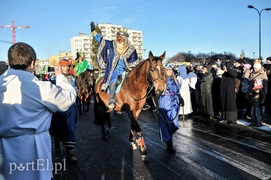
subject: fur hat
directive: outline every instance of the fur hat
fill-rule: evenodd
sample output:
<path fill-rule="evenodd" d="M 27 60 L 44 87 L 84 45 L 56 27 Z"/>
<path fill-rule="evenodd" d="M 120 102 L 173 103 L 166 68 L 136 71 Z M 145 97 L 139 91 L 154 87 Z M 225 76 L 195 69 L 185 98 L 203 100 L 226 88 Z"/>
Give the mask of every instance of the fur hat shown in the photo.
<path fill-rule="evenodd" d="M 254 63 L 253 68 L 260 69 L 262 68 L 260 67 L 262 67 L 260 63 Z"/>

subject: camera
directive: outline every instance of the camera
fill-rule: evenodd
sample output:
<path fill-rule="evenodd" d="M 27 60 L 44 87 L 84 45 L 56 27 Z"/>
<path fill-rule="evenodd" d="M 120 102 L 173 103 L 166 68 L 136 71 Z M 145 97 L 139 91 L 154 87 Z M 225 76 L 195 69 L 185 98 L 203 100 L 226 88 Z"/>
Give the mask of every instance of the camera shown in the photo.
<path fill-rule="evenodd" d="M 55 72 L 54 67 L 48 66 L 48 72 L 54 72 L 54 70 Z"/>

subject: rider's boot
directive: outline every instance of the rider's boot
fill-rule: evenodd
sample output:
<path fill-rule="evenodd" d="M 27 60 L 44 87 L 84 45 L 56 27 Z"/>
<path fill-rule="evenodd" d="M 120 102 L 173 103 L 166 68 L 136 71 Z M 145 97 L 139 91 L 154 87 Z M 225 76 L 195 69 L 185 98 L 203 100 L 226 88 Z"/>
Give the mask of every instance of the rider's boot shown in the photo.
<path fill-rule="evenodd" d="M 66 154 L 67 158 L 70 163 L 76 163 L 77 162 L 77 158 L 75 154 L 74 148 L 66 148 Z"/>
<path fill-rule="evenodd" d="M 116 91 L 115 93 L 117 85 L 117 84 L 118 83 L 114 82 L 109 86 L 109 94 L 110 96 L 108 106 L 109 109 L 114 109 L 116 104 L 116 99 L 115 101 L 116 97 Z"/>

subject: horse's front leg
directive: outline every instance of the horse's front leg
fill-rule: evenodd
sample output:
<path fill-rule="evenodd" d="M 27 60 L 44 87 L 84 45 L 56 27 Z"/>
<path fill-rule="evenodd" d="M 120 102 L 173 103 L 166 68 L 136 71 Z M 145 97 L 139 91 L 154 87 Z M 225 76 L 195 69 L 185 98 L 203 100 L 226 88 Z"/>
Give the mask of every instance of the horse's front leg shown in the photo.
<path fill-rule="evenodd" d="M 79 113 L 80 116 L 82 116 L 82 110 L 81 107 L 82 109 L 81 104 L 81 98 L 79 97 L 78 96 L 76 102 Z"/>
<path fill-rule="evenodd" d="M 132 125 L 131 126 L 129 138 L 130 143 L 130 147 L 132 150 L 136 150 L 137 148 L 137 147 L 134 141 L 135 141 L 135 132 L 134 134 L 135 131 Z"/>
<path fill-rule="evenodd" d="M 146 146 L 144 140 L 142 133 L 143 132 L 137 132 L 137 139 L 136 141 L 137 145 L 139 148 L 141 155 L 142 160 L 144 161 L 148 161 L 149 159 Z"/>
<path fill-rule="evenodd" d="M 105 140 L 109 139 L 108 134 L 109 136 L 109 132 L 112 126 L 110 117 L 110 113 L 105 112 L 107 113 L 104 114 L 102 126 L 102 131 L 103 139 Z M 105 131 L 105 126 L 107 123 L 107 127 Z"/>
<path fill-rule="evenodd" d="M 130 115 L 128 112 L 128 116 L 130 117 L 131 122 L 131 126 L 130 135 L 129 139 L 131 143 L 131 145 L 134 141 L 135 134 L 134 134 L 136 131 L 136 143 L 138 147 L 141 154 L 141 157 L 143 161 L 148 161 L 149 159 L 146 146 L 144 140 L 141 128 L 140 127 L 138 120 L 138 116 L 137 118 L 136 113 L 135 114 L 131 113 Z"/>
<path fill-rule="evenodd" d="M 104 140 L 108 140 L 108 136 L 106 130 L 105 129 L 105 125 L 104 124 L 102 125 L 101 126 L 102 135 Z"/>
<path fill-rule="evenodd" d="M 89 95 L 86 100 L 86 107 L 85 112 L 88 112 L 90 108 L 90 103 L 92 102 L 90 102 L 92 97 L 93 96 Z"/>

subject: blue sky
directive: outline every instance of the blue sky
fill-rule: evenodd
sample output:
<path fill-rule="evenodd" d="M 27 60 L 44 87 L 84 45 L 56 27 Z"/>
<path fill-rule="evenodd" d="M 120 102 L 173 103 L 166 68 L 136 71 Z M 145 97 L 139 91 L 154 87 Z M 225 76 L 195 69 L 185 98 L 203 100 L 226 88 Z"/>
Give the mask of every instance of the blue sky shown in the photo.
<path fill-rule="evenodd" d="M 16 28 L 16 42 L 25 42 L 33 46 L 39 59 L 48 59 L 50 55 L 56 55 L 60 51 L 70 51 L 70 39 L 74 36 L 79 36 L 78 32 L 90 33 L 90 22 L 101 23 L 110 23 L 120 25 L 124 27 L 142 31 L 143 33 L 143 46 L 146 50 L 145 57 L 151 50 L 155 55 L 159 55 L 166 51 L 169 58 L 175 55 L 179 52 L 204 53 L 214 52 L 218 53 L 231 52 L 239 56 L 243 49 L 247 57 L 253 58 L 253 52 L 255 52 L 255 59 L 259 54 L 259 16 L 256 10 L 247 8 L 249 4 L 260 10 L 266 8 L 271 8 L 271 0 L 167 0 L 169 1 L 155 0 L 74 0 L 65 1 L 63 0 L 0 0 L 0 25 L 10 25 L 13 19 L 16 26 L 30 25 L 30 29 L 20 29 Z M 264 58 L 271 56 L 271 11 L 263 11 L 261 14 L 261 28 L 262 44 L 261 53 Z M 12 41 L 12 34 L 10 28 L 0 28 L 0 40 Z M 7 52 L 11 44 L 0 42 L 0 60 L 7 60 Z"/>

